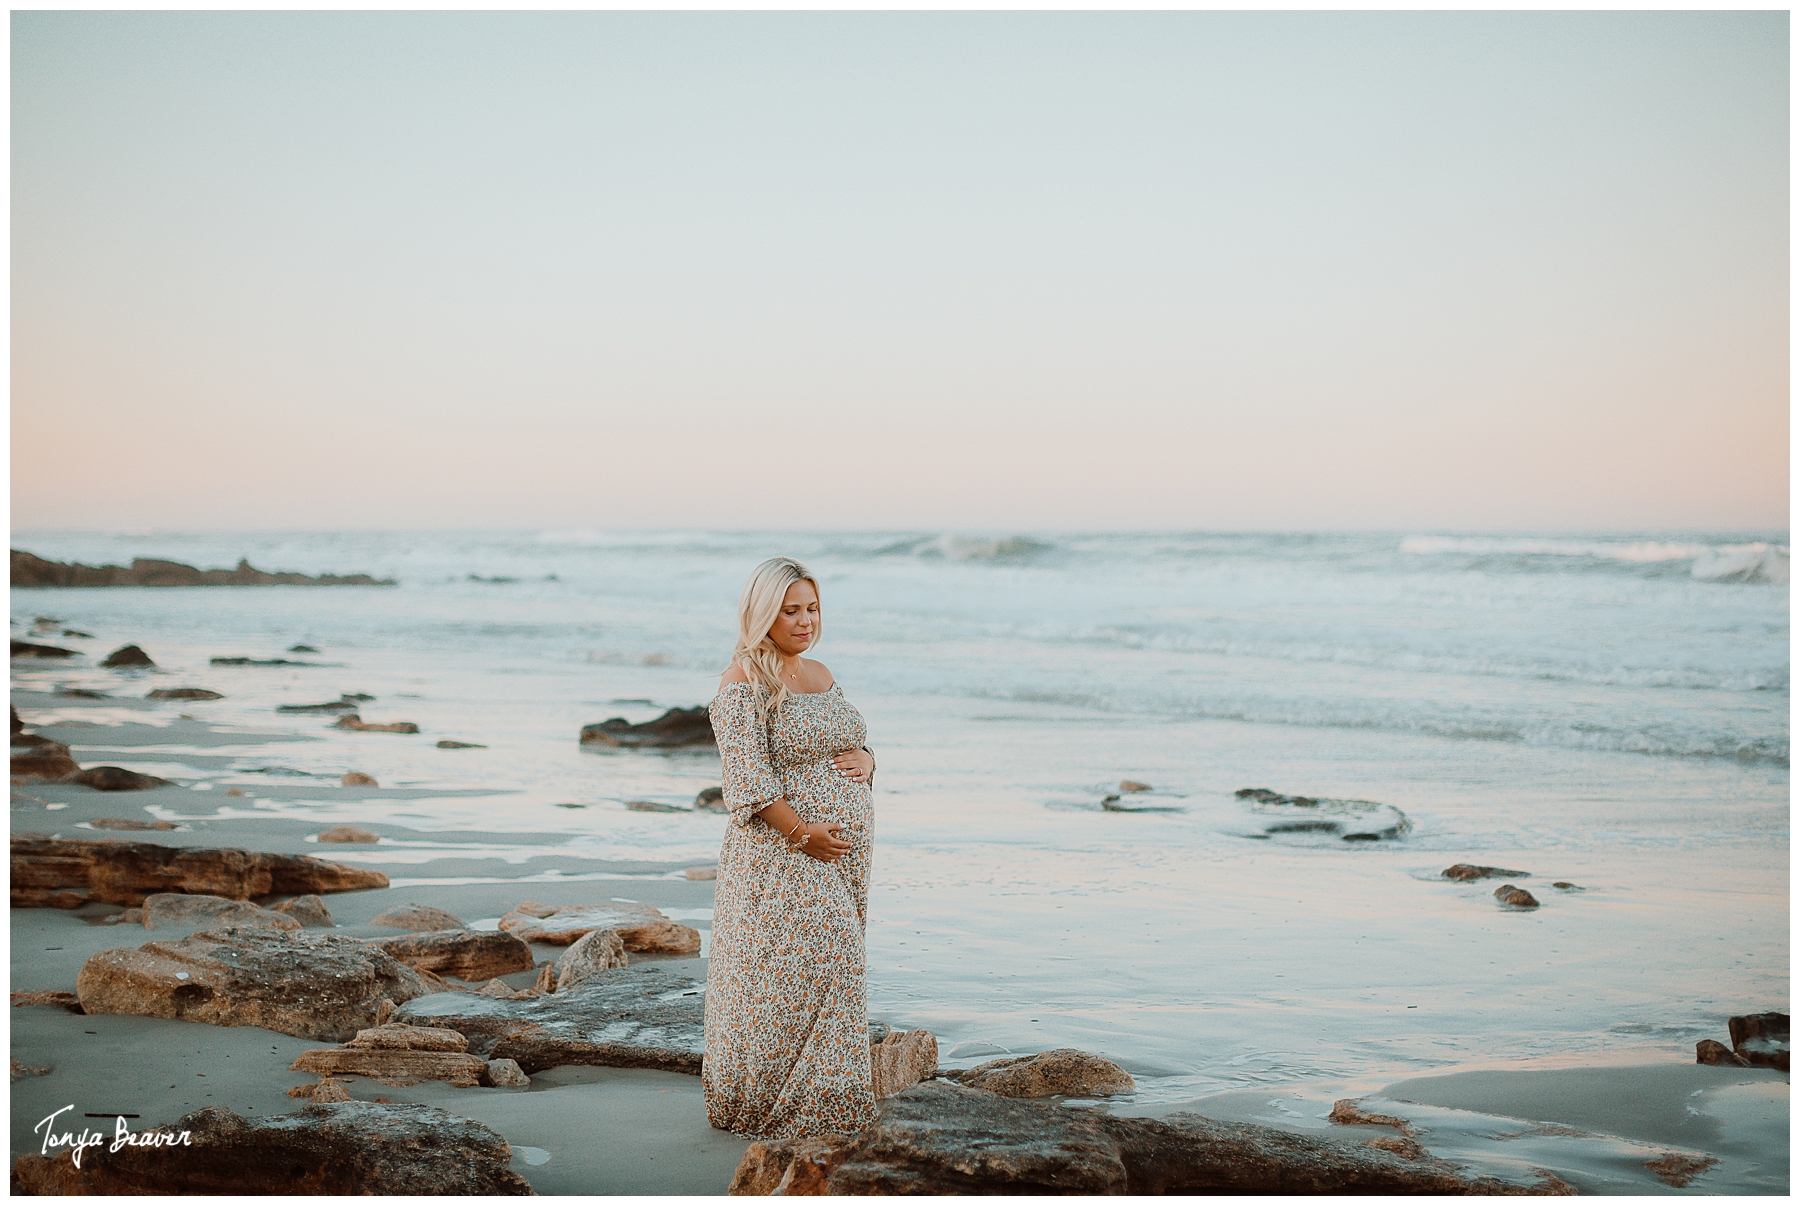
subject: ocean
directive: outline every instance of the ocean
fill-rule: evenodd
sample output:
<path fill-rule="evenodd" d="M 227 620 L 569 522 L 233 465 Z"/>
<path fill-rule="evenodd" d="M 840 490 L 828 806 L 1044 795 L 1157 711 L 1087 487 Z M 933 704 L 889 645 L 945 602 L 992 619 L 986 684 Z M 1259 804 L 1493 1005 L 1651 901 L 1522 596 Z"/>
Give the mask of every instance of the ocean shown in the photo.
<path fill-rule="evenodd" d="M 1727 1015 L 1788 1007 L 1789 557 L 1786 532 L 1542 534 L 556 532 L 14 533 L 13 548 L 94 565 L 154 556 L 199 565 L 392 576 L 396 587 L 13 590 L 14 637 L 50 616 L 48 640 L 92 655 L 67 664 L 15 662 L 14 686 L 93 688 L 139 699 L 153 687 L 210 687 L 224 700 L 69 711 L 67 719 L 154 721 L 179 715 L 318 741 L 164 750 L 141 768 L 205 790 L 243 789 L 232 814 L 404 824 L 418 837 L 381 846 L 429 883 L 438 859 L 477 857 L 495 880 L 568 880 L 627 864 L 654 875 L 716 858 L 723 817 L 629 811 L 631 799 L 683 805 L 719 778 L 716 754 L 581 750 L 581 725 L 709 701 L 734 640 L 736 595 L 753 564 L 776 552 L 800 558 L 820 576 L 824 621 L 817 652 L 867 719 L 878 764 L 869 950 L 871 1016 L 936 1032 L 945 1065 L 1066 1045 L 1112 1056 L 1139 1078 L 1142 1102 L 1303 1083 L 1365 1091 L 1424 1070 L 1661 1061 L 1723 1034 Z M 365 721 L 414 720 L 418 737 L 333 731 L 330 718 L 276 710 L 365 691 Z M 343 799 L 334 784 L 346 769 L 370 772 L 404 798 Z M 98 657 L 130 641 L 152 654 L 156 672 L 99 670 Z M 1439 873 L 1457 861 L 1530 874 L 1458 884 Z M 1501 881 L 1528 888 L 1542 907 L 1508 911 L 1491 895 Z M 211 666 L 219 656 L 293 659 L 297 666 Z M 1294 806 L 1238 796 L 1245 787 L 1322 801 Z M 259 799 L 259 783 L 319 790 Z M 442 737 L 487 748 L 440 751 Z"/>

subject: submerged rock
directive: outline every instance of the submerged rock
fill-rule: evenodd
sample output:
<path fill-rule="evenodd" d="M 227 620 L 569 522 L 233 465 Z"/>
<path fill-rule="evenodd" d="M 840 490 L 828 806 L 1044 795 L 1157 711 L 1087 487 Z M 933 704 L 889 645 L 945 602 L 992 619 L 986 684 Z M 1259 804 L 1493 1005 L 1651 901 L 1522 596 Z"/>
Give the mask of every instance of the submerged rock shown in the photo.
<path fill-rule="evenodd" d="M 19 658 L 59 659 L 77 656 L 77 651 L 58 647 L 31 643 L 13 639 L 11 643 L 11 657 Z"/>
<path fill-rule="evenodd" d="M 147 930 L 174 925 L 209 924 L 213 926 L 264 926 L 281 930 L 296 930 L 303 927 L 299 920 L 284 913 L 263 908 L 247 900 L 233 900 L 217 896 L 180 893 L 156 893 L 146 897 L 142 909 L 142 923 Z"/>
<path fill-rule="evenodd" d="M 172 688 L 154 689 L 147 694 L 146 698 L 153 700 L 216 700 L 226 698 L 223 694 L 205 689 L 185 687 L 181 688 Z"/>
<path fill-rule="evenodd" d="M 1475 881 L 1485 878 L 1530 877 L 1530 872 L 1486 866 L 1457 863 L 1440 873 L 1445 878 L 1465 882 Z"/>
<path fill-rule="evenodd" d="M 489 1059 L 511 1058 L 527 1073 L 567 1064 L 652 1068 L 698 1074 L 704 1049 L 704 983 L 665 964 L 652 963 L 608 970 L 553 994 L 525 1000 L 505 1000 L 463 993 L 444 993 L 409 1000 L 395 1011 L 394 1020 L 416 1025 L 454 1029 L 470 1039 L 470 1051 Z"/>
<path fill-rule="evenodd" d="M 350 938 L 306 931 L 230 926 L 170 942 L 154 941 L 139 947 L 102 951 L 85 960 L 76 982 L 83 1011 L 179 1019 L 228 1026 L 254 1025 L 303 1038 L 342 1041 L 382 1023 L 395 1005 L 442 990 L 442 982 L 403 964 L 378 947 Z"/>
<path fill-rule="evenodd" d="M 463 928 L 432 932 L 423 932 L 368 940 L 374 945 L 414 968 L 473 982 L 531 969 L 534 965 L 534 957 L 527 943 L 504 931 L 478 931 Z"/>
<path fill-rule="evenodd" d="M 1153 790 L 1152 785 L 1131 779 L 1122 779 L 1118 786 L 1118 790 L 1123 793 L 1131 793 L 1148 792 Z"/>
<path fill-rule="evenodd" d="M 1091 1097 L 1136 1092 L 1136 1085 L 1132 1077 L 1112 1061 L 1074 1049 L 1057 1049 L 1030 1056 L 1003 1058 L 985 1063 L 956 1076 L 962 1084 L 1012 1098 L 1037 1098 L 1053 1096 Z"/>
<path fill-rule="evenodd" d="M 402 908 L 385 912 L 375 917 L 369 924 L 377 926 L 385 926 L 419 932 L 425 932 L 469 929 L 467 923 L 443 910 L 414 903 L 410 903 Z"/>
<path fill-rule="evenodd" d="M 317 663 L 299 662 L 281 658 L 255 659 L 243 656 L 218 656 L 210 659 L 210 664 L 217 666 L 250 666 L 263 667 L 286 666 L 311 666 Z"/>
<path fill-rule="evenodd" d="M 686 879 L 700 881 L 717 880 L 717 864 L 708 865 L 685 868 L 683 874 Z"/>
<path fill-rule="evenodd" d="M 652 801 L 640 800 L 632 800 L 625 803 L 628 810 L 643 812 L 666 813 L 683 813 L 691 811 L 689 808 Z"/>
<path fill-rule="evenodd" d="M 172 785 L 171 781 L 118 767 L 100 766 L 78 771 L 65 777 L 62 782 L 85 786 L 98 791 L 130 791 L 143 790 Z"/>
<path fill-rule="evenodd" d="M 552 906 L 525 900 L 499 920 L 499 929 L 515 934 L 526 942 L 568 945 L 595 929 L 616 929 L 627 951 L 646 953 L 693 954 L 701 948 L 698 930 L 674 921 L 653 906 L 617 903 Z"/>
<path fill-rule="evenodd" d="M 711 786 L 701 790 L 697 795 L 692 806 L 695 811 L 701 811 L 719 813 L 727 813 L 729 810 L 724 801 L 722 787 L 718 786 Z"/>
<path fill-rule="evenodd" d="M 1156 1119 L 1129 1118 L 1035 1101 L 1014 1100 L 940 1081 L 930 1081 L 883 1100 L 876 1124 L 857 1135 L 755 1143 L 747 1150 L 728 1191 L 733 1194 L 1150 1194 L 1205 1193 L 1272 1194 L 1494 1194 L 1573 1193 L 1554 1177 L 1529 1188 L 1466 1175 L 1439 1159 L 1411 1160 L 1377 1149 L 1249 1124 L 1218 1122 L 1187 1112 Z"/>
<path fill-rule="evenodd" d="M 403 721 L 379 724 L 370 724 L 363 721 L 357 713 L 351 713 L 340 718 L 334 727 L 362 732 L 383 732 L 409 734 L 416 734 L 421 731 L 416 723 Z"/>
<path fill-rule="evenodd" d="M 163 587 L 275 585 L 395 585 L 392 579 L 377 580 L 365 574 L 308 576 L 295 573 L 267 573 L 254 569 L 242 558 L 234 570 L 205 570 L 172 561 L 138 558 L 128 567 L 109 565 L 95 567 L 76 563 L 57 563 L 17 549 L 11 551 L 11 580 L 13 587 L 93 587 L 138 586 Z"/>
<path fill-rule="evenodd" d="M 96 829 L 130 831 L 167 831 L 176 830 L 178 826 L 176 822 L 130 818 L 114 818 L 107 817 L 93 819 L 88 823 Z"/>
<path fill-rule="evenodd" d="M 635 725 L 619 717 L 582 727 L 580 735 L 581 744 L 631 748 L 671 748 L 715 743 L 708 710 L 704 705 L 690 708 L 671 708 L 655 720 Z"/>
<path fill-rule="evenodd" d="M 79 766 L 60 743 L 53 743 L 57 748 L 46 746 L 35 747 L 34 752 L 11 755 L 11 774 L 16 778 L 45 779 L 59 781 L 80 771 Z"/>
<path fill-rule="evenodd" d="M 319 859 L 232 849 L 167 847 L 148 843 L 107 840 L 72 840 L 14 837 L 11 844 L 11 902 L 14 907 L 77 907 L 87 899 L 129 906 L 141 905 L 149 894 L 169 891 L 213 895 L 239 900 L 276 895 L 321 893 L 388 886 L 388 878 L 379 871 L 351 867 Z"/>
<path fill-rule="evenodd" d="M 1265 788 L 1242 788 L 1235 793 L 1238 798 L 1247 802 L 1262 829 L 1261 836 L 1315 833 L 1336 835 L 1345 841 L 1371 841 L 1399 838 L 1411 829 L 1410 819 L 1398 808 L 1375 801 L 1282 795 Z"/>
<path fill-rule="evenodd" d="M 340 780 L 341 785 L 347 787 L 360 786 L 379 787 L 378 781 L 373 777 L 361 772 L 350 771 L 345 773 Z"/>
<path fill-rule="evenodd" d="M 337 713 L 356 712 L 359 707 L 358 701 L 340 698 L 339 700 L 307 705 L 297 704 L 278 705 L 276 709 L 277 713 Z"/>
<path fill-rule="evenodd" d="M 138 1133 L 189 1138 L 177 1151 L 144 1143 L 83 1160 L 77 1169 L 69 1150 L 54 1157 L 27 1154 L 14 1163 L 13 1178 L 18 1191 L 30 1194 L 95 1195 L 460 1195 L 530 1195 L 530 1184 L 510 1168 L 512 1151 L 503 1137 L 483 1125 L 429 1105 L 342 1100 L 322 1105 L 315 1089 L 315 1103 L 291 1114 L 249 1120 L 217 1105 L 190 1113 L 171 1125 Z"/>
<path fill-rule="evenodd" d="M 154 667 L 156 663 L 136 644 L 129 644 L 114 651 L 99 663 L 102 668 Z"/>
<path fill-rule="evenodd" d="M 331 827 L 320 832 L 316 837 L 319 842 L 346 844 L 371 844 L 380 842 L 380 835 L 371 830 L 359 826 L 342 825 Z"/>
<path fill-rule="evenodd" d="M 485 745 L 453 740 L 441 740 L 436 743 L 436 748 L 449 750 L 458 749 L 482 749 L 489 748 Z"/>
<path fill-rule="evenodd" d="M 1523 909 L 1534 909 L 1539 907 L 1539 901 L 1528 892 L 1511 884 L 1504 884 L 1494 891 L 1493 895 L 1503 905 Z"/>

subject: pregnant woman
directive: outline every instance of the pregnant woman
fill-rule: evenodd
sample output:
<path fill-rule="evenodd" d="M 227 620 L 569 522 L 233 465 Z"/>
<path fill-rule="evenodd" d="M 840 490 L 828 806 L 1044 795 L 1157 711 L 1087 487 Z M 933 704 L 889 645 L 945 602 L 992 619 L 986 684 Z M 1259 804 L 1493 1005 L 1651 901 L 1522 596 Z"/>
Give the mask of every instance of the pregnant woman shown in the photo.
<path fill-rule="evenodd" d="M 818 582 L 804 566 L 788 558 L 773 558 L 756 567 L 740 596 L 738 646 L 709 712 L 723 762 L 723 790 L 731 821 L 720 852 L 705 1001 L 704 1097 L 711 1125 L 748 1137 L 783 1138 L 861 1131 L 875 1120 L 866 1008 L 864 935 L 873 821 L 870 788 L 874 767 L 863 720 L 823 664 L 801 656 L 818 641 L 821 621 Z"/>

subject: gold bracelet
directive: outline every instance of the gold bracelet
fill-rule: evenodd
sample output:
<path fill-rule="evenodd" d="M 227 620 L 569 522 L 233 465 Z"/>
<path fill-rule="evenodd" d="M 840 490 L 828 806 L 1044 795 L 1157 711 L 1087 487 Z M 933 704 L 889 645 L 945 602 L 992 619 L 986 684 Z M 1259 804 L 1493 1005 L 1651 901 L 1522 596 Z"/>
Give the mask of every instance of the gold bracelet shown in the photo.
<path fill-rule="evenodd" d="M 783 837 L 789 844 L 793 845 L 792 840 L 793 834 L 801 829 L 804 824 L 804 818 L 797 818 L 796 825 Z"/>

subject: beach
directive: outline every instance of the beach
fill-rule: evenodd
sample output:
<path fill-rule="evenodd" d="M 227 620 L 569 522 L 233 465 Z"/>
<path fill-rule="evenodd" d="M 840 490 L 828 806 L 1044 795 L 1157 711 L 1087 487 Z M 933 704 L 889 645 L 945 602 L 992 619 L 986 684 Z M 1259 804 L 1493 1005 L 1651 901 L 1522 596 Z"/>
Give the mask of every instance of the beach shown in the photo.
<path fill-rule="evenodd" d="M 632 955 L 702 977 L 713 885 L 683 873 L 714 861 L 726 818 L 689 807 L 719 776 L 714 752 L 582 748 L 578 730 L 614 715 L 637 723 L 709 700 L 728 640 L 737 581 L 764 549 L 792 548 L 821 573 L 826 620 L 820 654 L 867 719 L 876 756 L 876 865 L 868 930 L 871 1019 L 936 1035 L 943 1069 L 1067 1046 L 1113 1059 L 1136 1080 L 1136 1093 L 1072 1106 L 1143 1118 L 1183 1111 L 1360 1142 L 1369 1128 L 1327 1121 L 1336 1100 L 1410 1120 L 1423 1147 L 1476 1173 L 1524 1184 L 1543 1169 L 1582 1192 L 1787 1192 L 1787 1075 L 1694 1064 L 1695 1042 L 1725 1038 L 1728 1016 L 1788 1010 L 1786 547 L 1766 533 L 1628 537 L 1038 538 L 340 534 L 163 538 L 15 533 L 14 547 L 91 564 L 159 554 L 196 563 L 391 576 L 398 586 L 14 590 L 13 635 L 76 648 L 70 660 L 14 659 L 12 702 L 31 731 L 67 745 L 76 761 L 158 775 L 173 785 L 133 793 L 15 781 L 13 832 L 312 855 L 385 873 L 389 888 L 326 894 L 337 935 L 388 937 L 371 919 L 403 903 L 433 906 L 486 930 L 518 904 L 645 903 L 702 933 L 698 956 Z M 535 1072 L 523 1089 L 351 1081 L 352 1097 L 429 1103 L 494 1128 L 536 1192 L 722 1193 L 747 1144 L 706 1125 L 697 1076 L 648 1069 L 568 1066 Z M 163 1124 L 205 1104 L 265 1117 L 301 1106 L 286 1090 L 318 1078 L 287 1068 L 312 1042 L 266 1030 L 28 1006 L 12 1009 L 14 1059 L 50 1072 L 13 1083 L 13 1156 L 38 1151 L 32 1126 L 67 1102 Z M 12 991 L 69 990 L 90 954 L 205 929 L 108 923 L 118 906 L 12 910 Z M 414 722 L 419 733 L 349 732 L 330 715 L 278 711 L 353 694 L 367 723 Z M 1676 1186 L 1646 1166 L 1673 1151 L 1717 1160 Z M 319 832 L 346 823 L 375 831 L 374 844 L 321 844 Z M 103 655 L 139 643 L 153 668 L 103 670 Z M 1441 874 L 1460 862 L 1520 873 L 1461 883 Z M 1511 909 L 1493 897 L 1502 882 L 1526 887 L 1537 906 Z M 176 825 L 144 832 L 94 829 L 106 817 Z M 218 700 L 147 700 L 174 686 L 217 691 Z"/>

